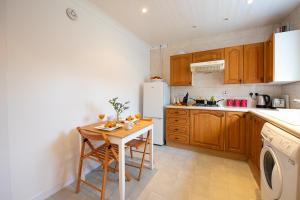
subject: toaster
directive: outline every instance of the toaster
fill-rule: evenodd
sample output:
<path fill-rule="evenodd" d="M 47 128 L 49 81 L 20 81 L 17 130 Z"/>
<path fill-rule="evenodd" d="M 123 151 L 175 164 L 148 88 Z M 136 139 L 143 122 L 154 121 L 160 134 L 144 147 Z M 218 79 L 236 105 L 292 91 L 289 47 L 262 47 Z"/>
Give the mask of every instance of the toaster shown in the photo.
<path fill-rule="evenodd" d="M 274 98 L 272 101 L 272 107 L 275 108 L 285 108 L 286 104 L 285 106 L 285 99 L 278 98 Z"/>

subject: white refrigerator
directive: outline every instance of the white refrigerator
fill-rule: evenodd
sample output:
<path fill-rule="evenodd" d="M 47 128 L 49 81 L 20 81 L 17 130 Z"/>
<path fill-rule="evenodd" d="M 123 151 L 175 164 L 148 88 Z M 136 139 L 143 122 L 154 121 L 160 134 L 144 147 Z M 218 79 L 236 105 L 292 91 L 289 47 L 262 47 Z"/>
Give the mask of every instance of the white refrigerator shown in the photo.
<path fill-rule="evenodd" d="M 163 145 L 165 144 L 165 140 L 164 111 L 164 106 L 169 104 L 170 102 L 170 90 L 166 82 L 146 82 L 144 83 L 143 92 L 143 117 L 147 118 L 147 117 L 153 119 L 154 125 L 153 143 L 159 145 Z"/>

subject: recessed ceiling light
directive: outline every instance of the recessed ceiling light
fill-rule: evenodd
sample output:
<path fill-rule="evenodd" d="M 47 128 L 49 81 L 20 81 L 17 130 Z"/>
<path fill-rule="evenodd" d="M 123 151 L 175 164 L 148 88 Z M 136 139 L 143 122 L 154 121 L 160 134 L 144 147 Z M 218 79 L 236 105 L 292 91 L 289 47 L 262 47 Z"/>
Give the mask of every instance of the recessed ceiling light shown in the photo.
<path fill-rule="evenodd" d="M 225 20 L 223 21 L 227 21 L 231 20 L 227 17 L 223 19 Z"/>
<path fill-rule="evenodd" d="M 148 12 L 148 9 L 146 8 L 142 8 L 142 13 L 144 13 L 144 14 Z"/>
<path fill-rule="evenodd" d="M 255 1 L 253 0 L 247 0 L 248 5 L 249 4 L 251 4 Z"/>

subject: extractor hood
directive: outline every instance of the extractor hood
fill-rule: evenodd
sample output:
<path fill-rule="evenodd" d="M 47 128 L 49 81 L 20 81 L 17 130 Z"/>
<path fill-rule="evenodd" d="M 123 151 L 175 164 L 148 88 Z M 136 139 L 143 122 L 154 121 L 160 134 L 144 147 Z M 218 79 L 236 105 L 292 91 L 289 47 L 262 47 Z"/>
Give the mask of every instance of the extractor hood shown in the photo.
<path fill-rule="evenodd" d="M 200 62 L 196 63 L 192 63 L 190 66 L 191 68 L 191 72 L 194 73 L 208 73 L 213 72 L 220 71 L 224 70 L 224 66 L 225 62 L 224 60 L 214 60 L 216 61 Z"/>

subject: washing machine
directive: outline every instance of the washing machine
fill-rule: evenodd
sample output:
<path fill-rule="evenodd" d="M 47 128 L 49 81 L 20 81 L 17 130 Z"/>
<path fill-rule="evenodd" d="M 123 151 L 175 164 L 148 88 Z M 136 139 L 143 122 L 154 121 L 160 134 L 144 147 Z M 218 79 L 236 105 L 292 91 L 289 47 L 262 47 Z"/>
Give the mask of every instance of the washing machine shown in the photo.
<path fill-rule="evenodd" d="M 261 186 L 261 196 L 262 200 L 300 200 L 300 139 L 269 123 L 265 123 L 261 133 L 263 140 L 263 148 L 260 155 Z"/>

